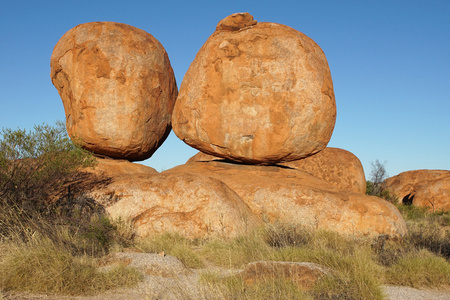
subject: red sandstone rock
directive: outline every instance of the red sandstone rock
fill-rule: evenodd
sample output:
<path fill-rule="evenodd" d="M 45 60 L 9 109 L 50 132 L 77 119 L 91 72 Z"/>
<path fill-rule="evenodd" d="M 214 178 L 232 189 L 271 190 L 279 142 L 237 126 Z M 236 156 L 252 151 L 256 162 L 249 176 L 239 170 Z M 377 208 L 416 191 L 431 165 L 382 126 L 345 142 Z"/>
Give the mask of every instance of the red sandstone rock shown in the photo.
<path fill-rule="evenodd" d="M 232 15 L 231 15 L 220 21 L 216 27 L 216 31 L 222 30 L 229 31 L 234 31 L 239 30 L 243 28 L 249 27 L 257 24 L 257 21 L 253 19 L 253 15 L 252 17 L 249 13 L 237 13 Z"/>
<path fill-rule="evenodd" d="M 124 220 L 132 220 L 138 236 L 143 237 L 157 233 L 170 232 L 177 232 L 189 238 L 203 238 L 216 235 L 227 237 L 234 237 L 261 225 L 261 221 L 249 209 L 239 196 L 223 183 L 217 180 L 200 175 L 193 174 L 141 175 L 131 175 L 113 177 L 112 182 L 93 191 L 89 195 L 105 206 L 106 211 L 114 218 L 120 217 Z"/>
<path fill-rule="evenodd" d="M 207 154 L 202 152 L 199 152 L 193 156 L 191 158 L 190 157 L 186 163 L 199 162 L 204 162 L 216 160 L 223 161 L 225 160 L 222 158 Z"/>
<path fill-rule="evenodd" d="M 115 178 L 120 176 L 145 175 L 150 175 L 159 174 L 156 170 L 148 166 L 136 163 L 133 163 L 126 160 L 96 158 L 96 163 L 95 167 L 91 168 L 87 168 L 83 170 L 83 171 L 95 174 L 98 176 L 108 177 Z"/>
<path fill-rule="evenodd" d="M 228 17 L 220 22 L 217 29 L 201 48 L 184 77 L 173 113 L 172 121 L 175 134 L 187 144 L 205 153 L 237 161 L 256 164 L 271 164 L 283 161 L 290 161 L 309 156 L 325 148 L 333 132 L 336 115 L 336 107 L 331 76 L 327 61 L 322 50 L 313 40 L 301 33 L 287 26 L 273 23 L 255 23 L 249 14 L 239 14 Z"/>
<path fill-rule="evenodd" d="M 278 164 L 281 165 L 300 170 L 305 171 L 316 177 L 322 179 L 340 189 L 346 191 L 361 193 L 365 194 L 366 190 L 366 182 L 363 168 L 359 159 L 351 153 L 342 149 L 328 147 L 316 154 L 306 158 L 294 161 Z M 188 160 L 186 163 L 189 163 L 197 161 L 202 162 L 217 160 L 222 161 L 225 159 L 199 152 Z"/>
<path fill-rule="evenodd" d="M 257 262 L 249 263 L 242 272 L 237 275 L 243 278 L 244 282 L 248 284 L 260 283 L 266 281 L 272 281 L 278 279 L 290 280 L 291 281 L 298 285 L 301 290 L 310 290 L 317 281 L 327 274 L 331 273 L 331 270 L 317 264 L 305 262 L 287 262 L 259 261 Z"/>
<path fill-rule="evenodd" d="M 345 235 L 366 236 L 374 237 L 383 234 L 393 237 L 403 236 L 407 231 L 405 223 L 401 215 L 395 206 L 388 202 L 376 197 L 355 193 L 346 192 L 332 186 L 328 183 L 303 171 L 273 166 L 256 166 L 235 164 L 217 161 L 195 162 L 179 166 L 163 172 L 160 174 L 172 174 L 179 177 L 185 174 L 199 174 L 222 181 L 242 198 L 254 213 L 270 222 L 280 222 L 306 226 L 315 229 L 323 229 L 335 231 Z"/>
<path fill-rule="evenodd" d="M 442 170 L 413 170 L 409 171 L 403 172 L 395 176 L 391 177 L 387 179 L 383 182 L 383 187 L 387 190 L 398 199 L 398 203 L 410 203 L 413 199 L 416 193 L 423 187 L 431 183 L 444 178 L 450 178 L 450 171 Z"/>
<path fill-rule="evenodd" d="M 412 204 L 416 206 L 422 207 L 426 207 L 433 211 L 450 211 L 450 176 L 444 178 L 424 184 L 415 194 L 413 198 Z"/>
<path fill-rule="evenodd" d="M 93 22 L 79 25 L 65 33 L 55 47 L 51 59 L 51 78 L 61 97 L 65 109 L 67 130 L 70 136 L 79 139 L 83 147 L 96 153 L 116 158 L 131 160 L 143 160 L 149 158 L 163 142 L 171 130 L 171 115 L 177 94 L 177 88 L 172 68 L 163 46 L 149 33 L 128 25 L 110 22 Z"/>
<path fill-rule="evenodd" d="M 318 153 L 304 159 L 283 163 L 281 164 L 289 167 L 305 171 L 313 175 L 322 179 L 336 187 L 342 190 L 365 194 L 366 190 L 366 181 L 363 167 L 359 159 L 355 155 L 348 151 L 342 149 L 327 147 Z"/>

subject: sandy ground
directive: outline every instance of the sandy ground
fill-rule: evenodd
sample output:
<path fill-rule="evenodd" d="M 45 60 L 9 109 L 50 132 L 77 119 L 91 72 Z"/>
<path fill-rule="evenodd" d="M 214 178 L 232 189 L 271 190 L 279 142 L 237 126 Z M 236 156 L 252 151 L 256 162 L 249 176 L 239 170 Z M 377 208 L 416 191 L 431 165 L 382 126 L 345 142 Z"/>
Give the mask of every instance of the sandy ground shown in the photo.
<path fill-rule="evenodd" d="M 394 300 L 450 300 L 450 290 L 421 290 L 409 287 L 395 286 L 382 286 L 387 296 L 387 299 Z"/>

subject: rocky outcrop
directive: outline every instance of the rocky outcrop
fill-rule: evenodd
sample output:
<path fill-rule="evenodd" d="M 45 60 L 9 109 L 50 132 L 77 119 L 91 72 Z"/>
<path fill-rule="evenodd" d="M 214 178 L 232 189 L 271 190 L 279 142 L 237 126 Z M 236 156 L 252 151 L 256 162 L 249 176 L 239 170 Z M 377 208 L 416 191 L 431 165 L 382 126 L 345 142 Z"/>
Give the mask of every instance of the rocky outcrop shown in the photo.
<path fill-rule="evenodd" d="M 433 211 L 450 211 L 450 176 L 444 178 L 424 184 L 415 194 L 413 197 L 412 204 L 416 206 L 422 207 L 426 207 Z"/>
<path fill-rule="evenodd" d="M 306 158 L 285 163 L 281 163 L 282 165 L 305 171 L 317 177 L 322 179 L 336 187 L 342 190 L 365 194 L 366 190 L 366 181 L 363 167 L 359 159 L 355 155 L 348 151 L 342 149 L 327 147 L 318 153 Z"/>
<path fill-rule="evenodd" d="M 331 270 L 315 263 L 303 262 L 284 262 L 262 261 L 249 263 L 242 272 L 237 275 L 243 279 L 246 284 L 253 284 L 282 279 L 292 281 L 302 290 L 310 290 L 318 280 L 327 275 L 331 274 Z"/>
<path fill-rule="evenodd" d="M 68 31 L 55 46 L 51 58 L 51 78 L 61 97 L 65 108 L 67 130 L 72 139 L 76 139 L 83 147 L 95 153 L 115 158 L 131 160 L 143 160 L 149 158 L 164 141 L 171 130 L 171 115 L 177 94 L 177 88 L 173 71 L 163 46 L 149 33 L 128 25 L 110 22 L 93 22 L 79 25 Z"/>
<path fill-rule="evenodd" d="M 325 148 L 333 132 L 336 115 L 336 107 L 331 76 L 327 61 L 322 50 L 313 40 L 301 33 L 287 26 L 273 23 L 256 23 L 251 16 L 246 13 L 233 15 L 219 22 L 216 30 L 201 48 L 184 77 L 173 113 L 173 129 L 176 135 L 187 144 L 205 153 L 235 161 L 256 164 L 271 164 L 283 161 L 291 161 L 309 156 Z"/>
<path fill-rule="evenodd" d="M 308 172 L 312 175 L 321 179 L 342 190 L 364 194 L 366 191 L 366 183 L 364 171 L 360 160 L 354 155 L 348 151 L 342 149 L 328 147 L 316 154 L 303 159 L 284 163 L 279 163 L 279 165 Z M 225 159 L 200 152 L 190 158 L 186 163 L 196 162 L 219 161 L 225 161 Z"/>
<path fill-rule="evenodd" d="M 203 238 L 216 235 L 227 237 L 232 237 L 236 236 L 261 225 L 260 221 L 239 196 L 222 182 L 202 175 L 191 174 L 144 175 L 139 175 L 120 176 L 113 178 L 110 183 L 90 193 L 90 195 L 103 205 L 108 213 L 114 218 L 120 217 L 125 220 L 132 220 L 138 236 L 143 237 L 153 234 L 167 232 L 177 232 L 189 238 Z"/>
<path fill-rule="evenodd" d="M 303 171 L 275 166 L 261 166 L 243 165 L 217 161 L 209 162 L 195 162 L 179 166 L 163 172 L 160 174 L 170 174 L 176 176 L 183 176 L 183 174 L 198 174 L 219 180 L 224 183 L 244 201 L 255 214 L 271 223 L 280 222 L 303 225 L 313 229 L 324 229 L 338 232 L 345 235 L 366 236 L 374 236 L 385 234 L 394 237 L 402 236 L 407 232 L 404 220 L 395 206 L 379 198 L 356 193 L 346 192 L 331 186 L 326 182 Z"/>
<path fill-rule="evenodd" d="M 428 185 L 445 178 L 450 178 L 450 171 L 444 170 L 413 170 L 409 171 L 403 172 L 395 176 L 391 177 L 387 179 L 383 182 L 383 188 L 389 191 L 390 194 L 396 197 L 399 203 L 403 203 L 410 204 L 414 202 L 415 195 L 420 190 Z M 426 203 L 426 201 L 422 202 L 416 200 L 416 204 L 422 203 Z"/>
<path fill-rule="evenodd" d="M 235 237 L 268 222 L 279 222 L 334 231 L 347 235 L 376 237 L 381 234 L 399 238 L 406 233 L 405 223 L 395 206 L 381 199 L 364 195 L 365 179 L 361 164 L 355 156 L 345 150 L 326 147 L 334 128 L 336 111 L 332 80 L 324 53 L 316 43 L 303 34 L 287 26 L 271 23 L 257 23 L 247 12 L 230 16 L 219 22 L 215 31 L 200 50 L 185 76 L 176 102 L 177 88 L 167 54 L 161 44 L 148 33 L 128 25 L 109 22 L 84 23 L 68 31 L 56 45 L 51 58 L 51 78 L 63 101 L 69 135 L 87 149 L 112 159 L 99 159 L 96 168 L 85 169 L 87 183 L 79 180 L 72 185 L 85 184 L 89 189 L 67 187 L 67 201 L 74 191 L 88 191 L 86 199 L 95 199 L 112 217 L 132 221 L 139 237 L 165 232 L 177 232 L 189 238 L 203 238 L 211 236 Z M 176 135 L 189 145 L 204 152 L 187 164 L 159 173 L 149 167 L 128 162 L 149 158 L 166 138 L 171 128 L 171 118 Z M 283 266 L 280 270 L 283 274 L 290 271 Z"/>

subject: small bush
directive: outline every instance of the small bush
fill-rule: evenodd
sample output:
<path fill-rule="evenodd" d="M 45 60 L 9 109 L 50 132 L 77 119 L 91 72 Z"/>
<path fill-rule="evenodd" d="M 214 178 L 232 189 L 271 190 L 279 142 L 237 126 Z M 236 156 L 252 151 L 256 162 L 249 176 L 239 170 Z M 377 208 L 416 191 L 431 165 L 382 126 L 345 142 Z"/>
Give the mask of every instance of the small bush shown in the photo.
<path fill-rule="evenodd" d="M 229 268 L 240 268 L 248 263 L 260 260 L 273 260 L 275 251 L 266 243 L 263 237 L 264 236 L 263 231 L 259 231 L 228 240 L 222 240 L 216 239 L 208 241 L 204 244 L 201 250 L 201 255 L 207 260 L 219 266 Z"/>
<path fill-rule="evenodd" d="M 313 231 L 300 226 L 296 226 L 289 224 L 283 224 L 279 223 L 274 225 L 268 224 L 264 232 L 264 239 L 266 243 L 272 247 L 278 248 L 291 247 L 300 247 L 310 243 L 313 237 Z"/>
<path fill-rule="evenodd" d="M 229 277 L 222 281 L 219 287 L 222 289 L 222 293 L 226 295 L 226 299 L 285 299 L 289 300 L 306 299 L 304 300 L 314 299 L 311 295 L 299 289 L 299 287 L 291 281 L 274 278 L 271 280 L 265 280 L 252 284 L 245 284 L 242 279 L 235 277 Z"/>
<path fill-rule="evenodd" d="M 26 211 L 42 209 L 49 197 L 53 193 L 73 176 L 75 171 L 81 167 L 93 166 L 95 162 L 94 158 L 86 151 L 74 144 L 66 134 L 65 127 L 62 122 L 57 122 L 56 126 L 43 125 L 35 126 L 33 131 L 3 129 L 0 133 L 0 197 L 2 204 L 6 203 L 15 208 Z"/>

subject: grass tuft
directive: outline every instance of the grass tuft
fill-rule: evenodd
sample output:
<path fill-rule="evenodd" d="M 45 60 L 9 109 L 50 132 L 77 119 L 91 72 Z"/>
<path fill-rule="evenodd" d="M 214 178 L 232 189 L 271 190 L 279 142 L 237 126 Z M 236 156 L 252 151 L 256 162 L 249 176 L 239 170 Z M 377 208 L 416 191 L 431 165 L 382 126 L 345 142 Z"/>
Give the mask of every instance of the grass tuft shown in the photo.
<path fill-rule="evenodd" d="M 402 285 L 414 287 L 450 287 L 450 264 L 444 258 L 434 255 L 426 250 L 421 250 L 421 251 L 409 254 L 405 257 L 399 259 L 398 262 L 389 268 L 386 273 L 386 283 L 397 285 Z"/>
<path fill-rule="evenodd" d="M 92 294 L 113 288 L 131 286 L 135 284 L 141 279 L 141 275 L 135 270 L 123 267 L 119 267 L 108 272 L 100 272 L 96 269 L 94 260 L 86 256 L 80 257 L 75 257 L 66 249 L 45 238 L 39 237 L 25 244 L 20 244 L 10 247 L 7 254 L 3 258 L 0 264 L 2 271 L 0 278 L 0 289 L 4 291 L 25 291 L 33 293 L 72 294 Z"/>
<path fill-rule="evenodd" d="M 192 249 L 196 246 L 196 242 L 188 239 L 179 234 L 173 233 L 165 233 L 157 235 L 148 238 L 144 238 L 139 240 L 136 247 L 140 250 L 144 252 L 153 253 L 159 253 L 163 252 L 167 255 L 171 255 L 177 257 L 186 267 L 191 268 L 200 268 L 204 267 L 203 261 L 199 255 Z"/>

